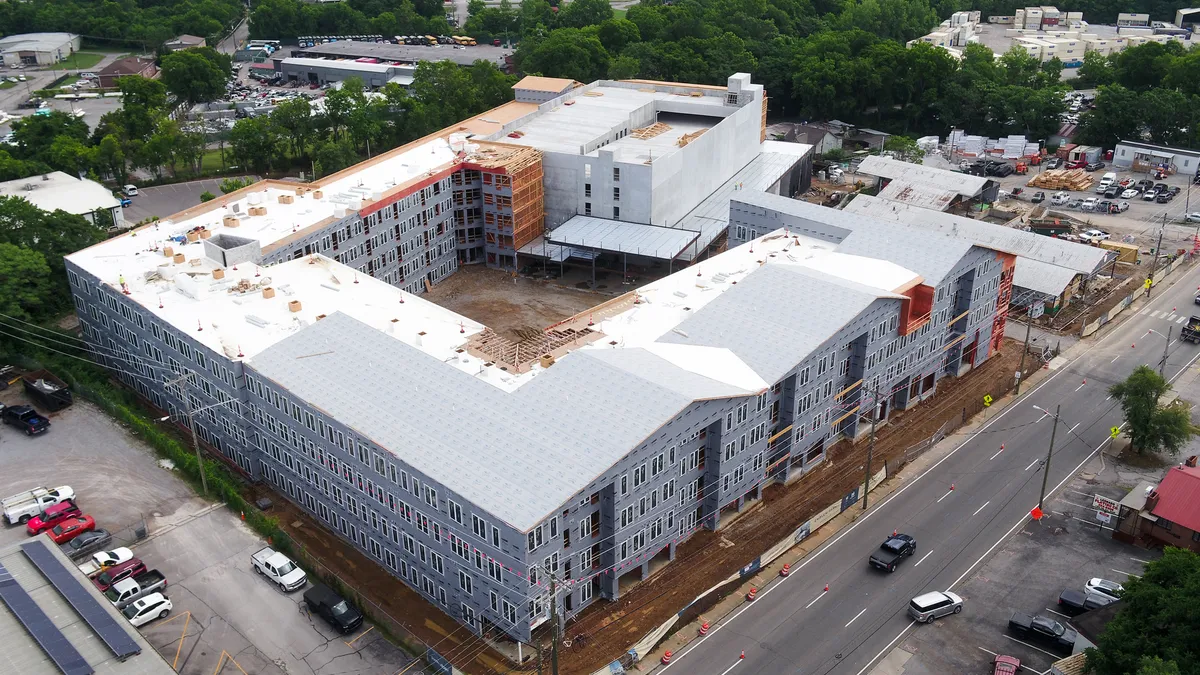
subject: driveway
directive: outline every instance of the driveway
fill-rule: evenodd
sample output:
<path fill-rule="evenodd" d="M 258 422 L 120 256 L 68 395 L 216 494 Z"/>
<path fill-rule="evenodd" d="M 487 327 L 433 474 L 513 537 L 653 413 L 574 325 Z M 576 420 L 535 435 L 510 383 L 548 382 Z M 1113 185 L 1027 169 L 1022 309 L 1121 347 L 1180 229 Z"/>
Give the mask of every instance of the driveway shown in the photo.
<path fill-rule="evenodd" d="M 138 195 L 131 198 L 132 204 L 124 209 L 125 219 L 132 224 L 154 216 L 165 218 L 201 203 L 200 195 L 207 191 L 216 196 L 221 196 L 220 184 L 222 179 L 206 179 L 202 180 L 153 187 L 139 188 Z"/>
<path fill-rule="evenodd" d="M 412 658 L 386 640 L 369 622 L 353 635 L 339 636 L 323 620 L 307 615 L 301 591 L 286 595 L 251 572 L 250 555 L 267 544 L 226 508 L 203 500 L 143 443 L 93 405 L 78 399 L 69 409 L 49 415 L 53 427 L 45 434 L 31 439 L 8 427 L 0 428 L 0 496 L 11 495 L 32 487 L 69 485 L 75 489 L 79 506 L 145 562 L 149 568 L 161 571 L 170 582 L 166 592 L 175 606 L 170 617 L 143 626 L 140 630 L 178 672 L 196 675 L 233 675 L 239 672 L 258 675 L 393 675 L 412 663 Z M 28 538 L 22 527 L 0 527 L 0 546 Z M 7 404 L 28 404 L 19 386 L 0 391 L 0 400 Z M 140 525 L 150 533 L 146 540 L 133 542 L 133 532 Z M 421 673 L 419 666 L 405 672 Z"/>

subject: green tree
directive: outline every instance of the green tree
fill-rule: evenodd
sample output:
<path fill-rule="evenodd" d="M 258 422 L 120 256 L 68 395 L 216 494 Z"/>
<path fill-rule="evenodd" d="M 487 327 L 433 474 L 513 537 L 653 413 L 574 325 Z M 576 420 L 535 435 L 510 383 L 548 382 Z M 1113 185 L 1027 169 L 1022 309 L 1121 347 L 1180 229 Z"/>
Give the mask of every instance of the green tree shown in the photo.
<path fill-rule="evenodd" d="M 899 135 L 893 135 L 886 140 L 884 146 L 884 151 L 895 153 L 897 159 L 907 162 L 920 163 L 924 156 L 924 152 L 918 145 L 915 139 L 907 136 Z"/>
<path fill-rule="evenodd" d="M 211 201 L 217 197 L 209 191 L 205 191 L 200 194 L 200 199 L 201 203 Z"/>
<path fill-rule="evenodd" d="M 0 196 L 0 243 L 10 244 L 40 253 L 52 270 L 52 283 L 69 297 L 69 293 L 66 289 L 64 256 L 97 243 L 105 238 L 105 232 L 83 217 L 58 210 L 51 212 L 42 211 L 21 197 L 11 196 Z"/>
<path fill-rule="evenodd" d="M 1143 112 L 1138 94 L 1120 84 L 1099 87 L 1094 103 L 1095 107 L 1082 115 L 1076 142 L 1109 147 L 1114 147 L 1116 143 L 1124 139 L 1139 138 L 1144 122 Z"/>
<path fill-rule="evenodd" d="M 1143 92 L 1138 99 L 1143 112 L 1145 126 L 1153 141 L 1165 145 L 1184 145 L 1189 141 L 1196 118 L 1196 98 L 1190 99 L 1178 90 L 1161 87 Z"/>
<path fill-rule="evenodd" d="M 538 73 L 546 76 L 561 77 L 587 82 L 603 78 L 607 72 L 609 64 L 609 55 L 597 37 L 575 28 L 553 30 L 545 39 L 524 39 L 518 48 L 514 58 L 523 72 Z"/>
<path fill-rule="evenodd" d="M 256 117 L 237 120 L 230 132 L 230 143 L 232 155 L 243 169 L 248 168 L 260 173 L 268 171 L 273 167 L 276 161 L 280 144 L 278 134 L 275 128 L 266 117 Z"/>
<path fill-rule="evenodd" d="M 57 110 L 48 115 L 29 115 L 12 123 L 12 131 L 16 145 L 11 152 L 20 159 L 40 161 L 49 164 L 53 164 L 50 158 L 50 152 L 55 139 L 60 137 L 71 138 L 85 144 L 88 139 L 88 129 L 86 123 L 72 115 Z"/>
<path fill-rule="evenodd" d="M 179 99 L 190 104 L 215 100 L 224 94 L 230 71 L 230 57 L 208 47 L 176 51 L 163 56 L 161 62 L 161 78 L 167 89 Z"/>
<path fill-rule="evenodd" d="M 222 194 L 228 194 L 249 186 L 254 183 L 253 179 L 249 177 L 232 177 L 223 179 L 219 185 L 219 188 Z"/>
<path fill-rule="evenodd" d="M 287 100 L 279 104 L 270 114 L 270 121 L 277 129 L 280 135 L 288 139 L 291 153 L 297 158 L 305 155 L 309 137 L 313 131 L 312 109 L 307 99 L 301 97 Z"/>
<path fill-rule="evenodd" d="M 632 56 L 622 55 L 611 61 L 608 73 L 608 78 L 615 80 L 631 79 L 636 77 L 640 71 L 640 61 Z"/>
<path fill-rule="evenodd" d="M 1124 585 L 1120 609 L 1098 638 L 1096 647 L 1087 649 L 1087 670 L 1095 675 L 1127 675 L 1131 673 L 1142 675 L 1197 675 L 1200 671 L 1200 643 L 1193 639 L 1200 627 L 1200 621 L 1195 612 L 1195 598 L 1200 597 L 1200 556 L 1190 551 L 1166 546 L 1161 559 L 1148 563 L 1141 578 L 1131 577 Z"/>
<path fill-rule="evenodd" d="M 1193 47 L 1183 56 L 1173 60 L 1169 66 L 1163 82 L 1165 86 L 1176 89 L 1188 96 L 1200 95 L 1200 49 Z"/>
<path fill-rule="evenodd" d="M 113 133 L 104 136 L 96 147 L 95 163 L 100 173 L 123 184 L 127 181 L 126 156 L 118 138 Z"/>
<path fill-rule="evenodd" d="M 7 243 L 0 243 L 0 312 L 10 317 L 26 321 L 50 315 L 50 310 L 56 304 L 53 300 L 55 290 L 50 282 L 51 272 L 43 255 L 37 251 Z"/>
<path fill-rule="evenodd" d="M 40 162 L 19 160 L 15 158 L 4 149 L 0 149 L 0 181 L 14 180 L 51 171 L 50 167 Z"/>
<path fill-rule="evenodd" d="M 1160 448 L 1174 453 L 1185 444 L 1197 430 L 1191 423 L 1188 407 L 1176 404 L 1161 406 L 1159 400 L 1171 387 L 1164 378 L 1148 366 L 1143 365 L 1136 367 L 1128 378 L 1109 387 L 1109 392 L 1122 406 L 1132 448 L 1140 454 L 1146 452 L 1154 453 Z"/>
<path fill-rule="evenodd" d="M 1116 81 L 1127 88 L 1137 91 L 1144 91 L 1161 85 L 1178 56 L 1182 56 L 1184 52 L 1180 43 L 1173 41 L 1169 43 L 1151 42 L 1128 48 L 1115 55 L 1115 71 Z"/>
<path fill-rule="evenodd" d="M 1084 56 L 1083 63 L 1078 70 L 1076 84 L 1081 88 L 1092 88 L 1115 83 L 1116 79 L 1116 71 L 1111 57 L 1092 50 L 1086 50 Z"/>
<path fill-rule="evenodd" d="M 320 173 L 318 177 L 335 173 L 354 164 L 358 161 L 358 154 L 352 142 L 347 139 L 340 140 L 328 140 L 316 145 L 313 150 L 314 164 L 320 167 Z"/>
<path fill-rule="evenodd" d="M 602 24 L 603 22 L 612 18 L 613 14 L 612 8 L 608 0 L 573 0 L 564 6 L 560 5 L 559 17 L 561 25 L 566 27 L 581 28 Z"/>

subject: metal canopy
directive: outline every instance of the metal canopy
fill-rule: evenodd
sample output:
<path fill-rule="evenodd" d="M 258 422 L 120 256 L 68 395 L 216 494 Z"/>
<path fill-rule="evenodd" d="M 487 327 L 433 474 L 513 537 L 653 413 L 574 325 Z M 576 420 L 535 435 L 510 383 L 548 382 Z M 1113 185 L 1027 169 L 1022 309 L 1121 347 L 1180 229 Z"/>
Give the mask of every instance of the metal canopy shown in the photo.
<path fill-rule="evenodd" d="M 95 672 L 75 648 L 29 595 L 13 578 L 5 566 L 0 562 L 0 598 L 38 643 L 46 654 L 65 675 L 91 675 Z"/>
<path fill-rule="evenodd" d="M 20 545 L 22 551 L 105 643 L 118 659 L 123 660 L 141 652 L 141 648 L 108 611 L 80 583 L 53 553 L 40 540 Z"/>
<path fill-rule="evenodd" d="M 675 258 L 695 242 L 701 233 L 694 231 L 576 215 L 548 233 L 551 242 L 569 247 L 630 254 L 669 260 Z"/>

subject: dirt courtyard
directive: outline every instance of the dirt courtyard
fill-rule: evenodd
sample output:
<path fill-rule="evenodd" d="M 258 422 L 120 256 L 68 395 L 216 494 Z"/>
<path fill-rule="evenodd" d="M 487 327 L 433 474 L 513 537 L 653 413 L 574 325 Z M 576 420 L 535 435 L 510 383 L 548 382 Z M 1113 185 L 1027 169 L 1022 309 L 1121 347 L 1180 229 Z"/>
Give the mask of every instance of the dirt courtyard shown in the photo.
<path fill-rule="evenodd" d="M 545 281 L 521 277 L 509 272 L 478 266 L 465 266 L 434 287 L 422 297 L 428 300 L 492 328 L 497 333 L 516 342 L 524 338 L 530 329 L 541 331 L 551 325 L 611 299 L 611 295 L 565 287 Z"/>

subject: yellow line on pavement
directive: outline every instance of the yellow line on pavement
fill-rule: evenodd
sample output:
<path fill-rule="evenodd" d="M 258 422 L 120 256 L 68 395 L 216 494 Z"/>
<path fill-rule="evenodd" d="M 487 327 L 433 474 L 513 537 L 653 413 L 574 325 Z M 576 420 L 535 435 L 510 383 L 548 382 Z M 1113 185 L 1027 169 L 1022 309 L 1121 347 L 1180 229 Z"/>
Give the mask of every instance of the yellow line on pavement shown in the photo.
<path fill-rule="evenodd" d="M 374 626 L 372 626 L 366 631 L 365 631 L 353 640 L 349 642 L 344 642 L 348 647 L 352 647 L 355 642 L 356 642 L 374 629 Z"/>

